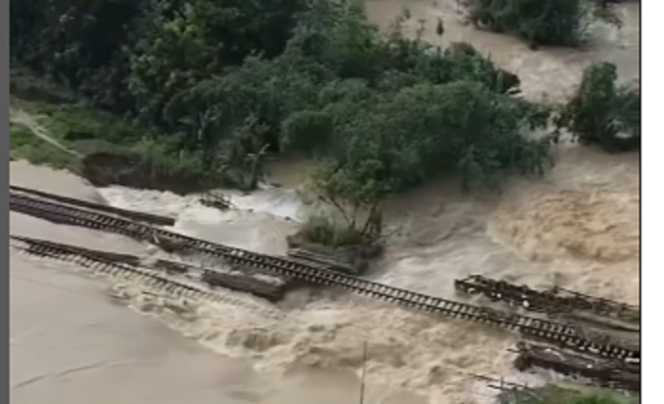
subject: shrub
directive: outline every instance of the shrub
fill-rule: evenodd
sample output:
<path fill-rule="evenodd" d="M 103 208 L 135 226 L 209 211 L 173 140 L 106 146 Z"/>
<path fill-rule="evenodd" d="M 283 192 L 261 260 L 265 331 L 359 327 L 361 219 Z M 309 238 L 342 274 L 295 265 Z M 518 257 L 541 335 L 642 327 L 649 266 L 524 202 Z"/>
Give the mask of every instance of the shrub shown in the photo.
<path fill-rule="evenodd" d="M 586 396 L 579 397 L 571 400 L 569 404 L 621 404 L 621 402 L 613 397 L 602 395 L 590 395 Z"/>
<path fill-rule="evenodd" d="M 470 0 L 471 19 L 476 25 L 485 24 L 490 30 L 515 34 L 527 40 L 532 46 L 543 45 L 566 46 L 575 46 L 584 40 L 590 20 L 599 16 L 595 9 L 598 2 L 591 0 Z M 604 10 L 602 15 L 613 16 L 609 11 Z M 611 21 L 608 17 L 604 20 Z"/>
<path fill-rule="evenodd" d="M 339 217 L 330 213 L 315 213 L 310 215 L 300 229 L 299 235 L 309 242 L 336 247 L 356 245 L 364 244 L 367 241 L 365 236 L 357 229 Z"/>
<path fill-rule="evenodd" d="M 581 83 L 573 97 L 562 109 L 556 123 L 558 128 L 568 130 L 575 138 L 584 144 L 598 144 L 606 150 L 611 152 L 632 150 L 640 147 L 640 92 L 638 88 L 625 85 L 620 86 L 616 84 L 617 76 L 616 66 L 609 63 L 597 63 L 585 70 Z"/>

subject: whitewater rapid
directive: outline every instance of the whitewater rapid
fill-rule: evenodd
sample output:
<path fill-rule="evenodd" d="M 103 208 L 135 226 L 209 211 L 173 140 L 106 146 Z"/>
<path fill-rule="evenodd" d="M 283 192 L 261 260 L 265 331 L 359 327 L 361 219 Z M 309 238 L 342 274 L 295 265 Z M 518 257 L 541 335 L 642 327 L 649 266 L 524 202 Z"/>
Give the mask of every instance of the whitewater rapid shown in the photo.
<path fill-rule="evenodd" d="M 424 395 L 432 404 L 491 403 L 491 392 L 470 377 L 471 374 L 503 377 L 516 382 L 543 383 L 556 377 L 549 373 L 518 373 L 512 369 L 513 355 L 507 351 L 517 339 L 511 334 L 405 310 L 383 303 L 332 291 L 314 297 L 308 290 L 288 296 L 288 301 L 277 306 L 234 292 L 223 292 L 230 298 L 225 304 L 189 303 L 187 310 L 174 311 L 167 308 L 182 303 L 148 292 L 140 285 L 113 282 L 112 292 L 137 312 L 157 319 L 199 344 L 188 344 L 185 353 L 173 354 L 175 364 L 162 363 L 166 367 L 185 367 L 193 380 L 180 382 L 192 391 L 197 388 L 193 379 L 210 370 L 206 366 L 219 366 L 220 385 L 212 388 L 225 402 L 298 402 L 356 400 L 359 382 L 351 374 L 360 371 L 364 343 L 368 346 L 368 403 L 414 403 L 415 397 L 402 398 L 397 391 L 401 387 Z M 578 291 L 636 304 L 639 300 L 639 154 L 610 155 L 592 148 L 565 146 L 558 149 L 557 166 L 545 178 L 520 178 L 511 180 L 500 195 L 476 193 L 467 196 L 454 179 L 440 180 L 388 202 L 386 214 L 387 251 L 368 276 L 380 282 L 451 299 L 459 299 L 453 292 L 453 280 L 474 273 L 526 283 L 534 287 L 564 286 Z M 183 197 L 167 192 L 133 190 L 117 186 L 96 190 L 70 174 L 57 173 L 23 163 L 12 163 L 12 180 L 23 185 L 88 200 L 105 201 L 110 205 L 168 215 L 178 218 L 173 230 L 190 235 L 269 254 L 285 254 L 285 236 L 294 233 L 308 208 L 296 190 L 306 176 L 307 162 L 282 162 L 270 168 L 272 185 L 247 195 L 229 191 L 234 209 L 224 212 L 202 206 L 196 194 Z M 440 17 L 447 28 L 442 40 L 430 33 L 425 38 L 439 44 L 465 39 L 484 52 L 489 53 L 498 64 L 519 74 L 527 97 L 562 100 L 578 82 L 583 69 L 593 61 L 608 60 L 617 64 L 624 81 L 638 77 L 638 4 L 624 4 L 620 9 L 626 23 L 621 31 L 610 27 L 596 27 L 594 41 L 586 50 L 544 49 L 533 53 L 518 39 L 477 31 L 460 23 L 455 1 L 371 0 L 366 2 L 370 18 L 384 27 L 404 6 L 414 17 L 407 27 L 412 30 L 421 18 L 434 23 Z M 64 361 L 71 344 L 96 353 L 85 339 L 91 331 L 80 324 L 52 320 L 41 325 L 29 316 L 47 305 L 54 320 L 57 313 L 95 313 L 97 323 L 119 324 L 103 328 L 114 337 L 103 337 L 129 345 L 127 334 L 140 336 L 140 342 L 172 335 L 141 324 L 136 316 L 124 323 L 120 311 L 125 309 L 106 302 L 101 291 L 86 292 L 97 297 L 86 302 L 59 306 L 60 299 L 75 299 L 37 290 L 34 281 L 12 280 L 12 314 L 36 335 L 48 336 L 51 329 L 70 329 L 68 338 L 51 347 Z M 115 236 L 62 228 L 12 213 L 12 230 L 96 248 L 146 252 L 146 246 Z M 48 394 L 66 394 L 62 375 L 38 369 L 38 356 L 23 360 L 34 368 L 22 371 L 12 358 L 12 370 L 26 379 L 57 376 L 63 385 L 42 390 Z M 36 275 L 45 266 L 55 265 L 12 257 L 12 277 L 19 271 Z M 165 370 L 154 376 L 136 376 L 137 383 L 170 385 L 176 370 Z M 222 393 L 237 383 L 230 374 L 237 372 L 252 382 L 238 393 Z M 77 291 L 100 288 L 79 280 L 71 281 Z M 31 354 L 29 342 L 21 355 L 48 355 L 46 347 Z M 198 351 L 200 344 L 222 355 L 206 356 Z M 45 282 L 65 284 L 67 275 L 57 275 L 54 269 L 49 276 L 63 277 Z M 192 393 L 187 398 L 193 404 L 206 403 Z M 168 342 L 153 343 L 169 353 Z M 42 296 L 38 303 L 30 303 L 33 294 Z"/>
<path fill-rule="evenodd" d="M 368 276 L 384 283 L 454 300 L 453 279 L 479 273 L 539 287 L 561 286 L 634 304 L 639 301 L 639 230 L 638 155 L 612 156 L 598 150 L 569 146 L 561 151 L 556 168 L 546 178 L 514 179 L 501 194 L 462 194 L 455 180 L 438 181 L 387 204 L 387 252 Z M 382 384 L 408 388 L 429 396 L 434 403 L 481 402 L 483 396 L 470 374 L 481 374 L 534 384 L 553 379 L 549 373 L 527 374 L 514 372 L 510 363 L 514 356 L 507 351 L 517 341 L 513 335 L 410 311 L 342 293 L 329 293 L 314 300 L 303 291 L 289 297 L 290 304 L 282 306 L 279 315 L 269 317 L 236 305 L 201 307 L 196 321 L 171 319 L 170 325 L 226 356 L 252 358 L 256 370 L 280 374 L 304 367 L 356 371 L 362 362 L 364 341 L 369 344 L 369 374 Z M 267 187 L 249 196 L 230 197 L 236 209 L 222 212 L 198 204 L 196 196 L 180 197 L 173 194 L 114 187 L 99 190 L 106 200 L 116 206 L 177 216 L 176 231 L 265 253 L 285 254 L 284 238 L 298 229 L 293 217 L 304 217 L 307 207 L 291 189 Z M 238 299 L 252 300 L 252 304 L 261 304 L 258 299 L 237 295 Z"/>
<path fill-rule="evenodd" d="M 257 331 L 284 317 L 280 311 L 259 300 L 238 293 L 226 292 L 225 304 L 208 304 L 176 298 L 143 284 L 106 277 L 91 277 L 91 272 L 73 263 L 37 258 L 10 248 L 10 395 L 12 403 L 29 404 L 56 400 L 73 404 L 98 403 L 192 403 L 267 404 L 354 401 L 359 397 L 360 382 L 352 373 L 332 368 L 313 369 L 292 367 L 279 374 L 267 372 L 257 373 L 249 351 L 267 349 L 280 339 L 271 334 L 260 335 Z M 59 225 L 10 211 L 10 234 L 40 238 L 102 250 L 142 255 L 153 254 L 145 245 L 121 236 L 83 228 Z M 106 203 L 104 197 L 86 182 L 72 175 L 20 162 L 10 162 L 11 183 L 76 197 L 83 200 Z M 380 380 L 368 378 L 367 383 L 367 403 L 418 404 L 420 400 L 394 386 L 382 386 Z M 238 348 L 247 347 L 247 356 L 236 350 L 215 349 L 222 345 Z M 253 333 L 231 328 L 241 322 L 253 329 Z M 233 355 L 216 355 L 207 346 L 219 352 Z"/>

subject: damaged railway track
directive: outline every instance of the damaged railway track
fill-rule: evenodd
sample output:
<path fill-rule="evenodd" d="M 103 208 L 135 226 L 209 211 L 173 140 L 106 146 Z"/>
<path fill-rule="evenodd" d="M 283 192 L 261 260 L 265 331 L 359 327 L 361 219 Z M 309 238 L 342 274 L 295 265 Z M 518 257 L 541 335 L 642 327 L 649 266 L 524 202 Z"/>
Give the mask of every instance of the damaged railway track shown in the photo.
<path fill-rule="evenodd" d="M 443 316 L 470 321 L 517 332 L 527 338 L 538 340 L 597 356 L 639 363 L 641 350 L 622 346 L 603 339 L 599 341 L 579 334 L 575 328 L 565 324 L 443 299 L 389 286 L 328 270 L 313 267 L 284 258 L 265 255 L 189 237 L 113 215 L 81 209 L 10 192 L 10 210 L 58 223 L 79 226 L 122 234 L 142 241 L 153 242 L 157 238 L 177 245 L 182 252 L 192 252 L 205 254 L 221 258 L 231 265 L 259 269 L 316 284 L 338 287 L 362 295 L 394 303 L 413 309 Z"/>
<path fill-rule="evenodd" d="M 10 235 L 10 239 L 16 242 L 12 247 L 24 253 L 41 258 L 47 258 L 72 263 L 91 270 L 94 274 L 99 274 L 122 280 L 135 281 L 152 290 L 167 294 L 171 297 L 231 304 L 244 307 L 265 317 L 272 318 L 284 317 L 278 310 L 271 310 L 266 306 L 255 304 L 220 293 L 215 287 L 220 287 L 250 293 L 268 299 L 275 296 L 273 290 L 267 290 L 259 284 L 248 285 L 246 281 L 209 268 L 201 268 L 182 263 L 160 259 L 146 263 L 141 257 L 92 249 L 28 237 Z"/>
<path fill-rule="evenodd" d="M 640 320 L 640 309 L 632 305 L 587 295 L 558 287 L 542 291 L 533 289 L 527 286 L 512 284 L 506 281 L 493 279 L 477 275 L 473 275 L 463 279 L 455 279 L 455 289 L 459 292 L 469 295 L 482 295 L 494 301 L 506 302 L 511 307 L 518 306 L 530 311 L 544 313 L 558 316 L 565 315 L 590 322 L 594 322 L 607 327 L 625 331 L 638 332 Z"/>
<path fill-rule="evenodd" d="M 614 360 L 605 358 L 598 358 L 557 349 L 552 347 L 525 341 L 520 341 L 513 352 L 517 353 L 514 363 L 515 368 L 520 371 L 525 371 L 534 367 L 551 370 L 564 375 L 592 380 L 596 384 L 610 388 L 616 388 L 634 392 L 640 392 L 640 366 L 618 362 Z"/>

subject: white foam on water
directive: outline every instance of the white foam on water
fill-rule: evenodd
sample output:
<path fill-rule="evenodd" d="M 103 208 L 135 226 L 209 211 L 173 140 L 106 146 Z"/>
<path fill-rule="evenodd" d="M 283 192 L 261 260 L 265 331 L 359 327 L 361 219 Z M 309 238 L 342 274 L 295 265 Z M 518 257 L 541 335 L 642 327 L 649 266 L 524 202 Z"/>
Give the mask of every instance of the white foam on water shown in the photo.
<path fill-rule="evenodd" d="M 600 296 L 637 304 L 639 296 L 639 155 L 609 155 L 591 148 L 563 147 L 557 167 L 544 179 L 514 179 L 501 195 L 463 195 L 452 180 L 436 182 L 387 203 L 387 252 L 369 276 L 384 283 L 455 300 L 453 279 L 477 273 L 541 287 L 559 285 Z M 338 371 L 360 372 L 365 341 L 368 346 L 368 382 L 372 385 L 403 387 L 423 394 L 434 404 L 490 403 L 490 394 L 468 375 L 474 373 L 533 384 L 556 378 L 549 373 L 525 374 L 512 370 L 513 355 L 506 350 L 517 340 L 513 334 L 408 311 L 390 305 L 335 292 L 315 301 L 291 296 L 288 310 L 238 293 L 224 292 L 228 298 L 225 303 L 183 302 L 146 292 L 141 286 L 126 284 L 117 287 L 137 311 L 160 319 L 168 325 L 226 357 L 250 359 L 255 371 L 282 376 L 282 385 L 274 384 L 268 398 L 252 388 L 235 395 L 264 403 L 325 401 L 326 397 L 356 401 L 356 385 L 328 375 Z M 620 32 L 602 27 L 592 48 L 585 50 L 543 49 L 534 53 L 514 38 L 477 31 L 462 25 L 453 1 L 373 0 L 367 2 L 370 18 L 383 26 L 406 6 L 411 9 L 413 28 L 420 17 L 434 22 L 440 16 L 447 26 L 443 40 L 429 34 L 431 42 L 466 40 L 521 77 L 527 97 L 561 99 L 578 83 L 582 69 L 593 61 L 605 59 L 616 63 L 625 78 L 638 76 L 638 4 L 620 5 L 626 25 Z M 249 195 L 225 190 L 235 208 L 224 212 L 200 205 L 199 195 L 179 196 L 171 193 L 112 187 L 101 189 L 94 200 L 104 199 L 111 205 L 177 217 L 175 231 L 263 253 L 284 254 L 286 236 L 295 232 L 305 210 L 294 189 L 305 171 L 301 165 L 284 163 L 273 177 L 282 187 L 265 187 Z M 83 229 L 62 231 L 60 227 L 12 217 L 13 229 L 83 244 L 113 245 L 126 250 L 139 250 L 145 246 Z M 90 192 L 90 187 L 72 176 L 56 175 L 36 168 L 12 168 L 21 184 L 78 197 Z M 302 369 L 323 371 L 334 382 L 325 386 L 303 376 Z M 388 402 L 389 387 L 370 389 L 369 402 Z M 183 365 L 189 373 L 194 365 Z"/>

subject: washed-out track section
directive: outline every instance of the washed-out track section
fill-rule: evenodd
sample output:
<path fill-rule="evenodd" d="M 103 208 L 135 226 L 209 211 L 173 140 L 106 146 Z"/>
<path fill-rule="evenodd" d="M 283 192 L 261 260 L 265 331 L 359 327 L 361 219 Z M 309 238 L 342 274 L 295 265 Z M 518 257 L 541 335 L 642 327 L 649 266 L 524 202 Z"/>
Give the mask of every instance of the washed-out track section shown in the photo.
<path fill-rule="evenodd" d="M 506 281 L 493 279 L 477 275 L 473 275 L 463 279 L 454 280 L 456 290 L 469 295 L 484 295 L 492 300 L 505 302 L 511 306 L 520 306 L 530 311 L 552 314 L 565 314 L 579 312 L 587 312 L 603 317 L 620 321 L 638 326 L 640 322 L 640 309 L 636 306 L 588 295 L 557 287 L 552 289 L 541 291 L 532 289 L 524 285 L 515 285 Z"/>
<path fill-rule="evenodd" d="M 138 267 L 139 259 L 134 256 L 101 251 L 97 251 L 70 245 L 26 237 L 10 235 L 10 240 L 17 241 L 25 245 L 16 244 L 12 247 L 34 256 L 72 262 L 78 265 L 90 268 L 95 272 L 120 278 L 140 280 L 144 283 L 174 294 L 184 297 L 217 301 L 221 298 L 210 291 L 193 285 L 183 280 L 173 279 L 157 272 Z"/>
<path fill-rule="evenodd" d="M 31 255 L 74 263 L 111 276 L 140 282 L 148 286 L 177 298 L 183 297 L 192 299 L 246 305 L 246 303 L 217 293 L 214 287 L 218 286 L 247 292 L 263 297 L 266 291 L 257 290 L 256 285 L 246 282 L 242 283 L 230 276 L 230 283 L 223 273 L 213 269 L 195 267 L 188 264 L 164 260 L 158 260 L 151 263 L 144 263 L 139 256 L 96 250 L 34 238 L 18 236 L 9 236 L 22 244 L 13 246 Z M 630 365 L 620 361 L 595 357 L 557 350 L 551 347 L 521 341 L 517 345 L 515 367 L 522 372 L 533 367 L 549 369 L 565 375 L 582 377 L 602 386 L 615 387 L 637 392 L 640 381 L 639 367 Z M 262 315 L 277 319 L 282 316 L 277 313 L 253 305 L 248 308 L 256 311 L 260 310 Z M 188 279 L 184 281 L 175 277 L 186 275 Z M 192 280 L 196 282 L 186 282 Z"/>
<path fill-rule="evenodd" d="M 216 286 L 248 293 L 267 299 L 273 296 L 274 291 L 260 284 L 248 282 L 244 279 L 234 277 L 213 269 L 196 267 L 186 264 L 161 259 L 150 263 L 145 263 L 137 256 L 104 251 L 28 237 L 10 235 L 10 239 L 17 242 L 12 247 L 29 255 L 74 263 L 100 274 L 109 276 L 115 279 L 137 282 L 153 290 L 164 293 L 175 298 L 186 298 L 191 300 L 228 303 L 245 307 L 266 317 L 273 318 L 281 317 L 281 313 L 259 303 L 253 304 L 245 300 L 241 300 L 220 292 Z"/>
<path fill-rule="evenodd" d="M 120 277 L 125 279 L 140 280 L 158 290 L 166 292 L 172 296 L 215 301 L 228 300 L 212 291 L 200 286 L 175 279 L 171 275 L 179 275 L 194 271 L 198 281 L 208 283 L 212 286 L 229 286 L 215 281 L 213 270 L 205 270 L 185 264 L 162 260 L 155 262 L 148 270 L 141 268 L 141 259 L 137 256 L 107 252 L 33 238 L 17 236 L 9 236 L 14 240 L 24 244 L 13 246 L 31 255 L 70 262 L 116 278 Z M 516 369 L 523 371 L 535 367 L 553 370 L 566 375 L 584 377 L 600 385 L 639 392 L 640 380 L 639 368 L 632 368 L 619 362 L 615 363 L 608 359 L 587 357 L 553 350 L 549 347 L 519 341 L 516 352 L 518 355 L 514 362 Z M 154 272 L 159 269 L 162 273 Z"/>
<path fill-rule="evenodd" d="M 605 387 L 622 389 L 633 392 L 640 392 L 640 366 L 604 358 L 597 358 L 557 349 L 543 345 L 526 341 L 519 341 L 516 347 L 517 356 L 514 361 L 515 368 L 522 372 L 534 367 L 551 370 L 564 375 L 575 377 L 579 377 L 590 380 L 595 384 Z"/>
<path fill-rule="evenodd" d="M 174 218 L 143 212 L 128 210 L 106 205 L 99 204 L 69 197 L 18 186 L 9 185 L 10 192 L 19 193 L 36 196 L 44 199 L 63 203 L 75 206 L 91 209 L 98 211 L 110 213 L 123 217 L 160 226 L 172 226 L 176 223 Z"/>
<path fill-rule="evenodd" d="M 112 215 L 62 205 L 10 192 L 10 210 L 15 211 L 58 223 L 79 226 L 122 234 L 137 239 L 150 242 L 156 238 L 169 240 L 182 246 L 182 250 L 201 253 L 222 258 L 228 264 L 265 270 L 315 284 L 333 286 L 374 298 L 398 304 L 412 309 L 453 318 L 475 322 L 517 332 L 527 338 L 538 340 L 597 356 L 612 358 L 623 361 L 640 361 L 640 350 L 621 346 L 610 342 L 592 340 L 578 334 L 576 329 L 568 325 L 488 308 L 447 300 L 385 285 L 332 271 L 313 267 L 284 258 L 260 254 L 182 235 Z"/>

